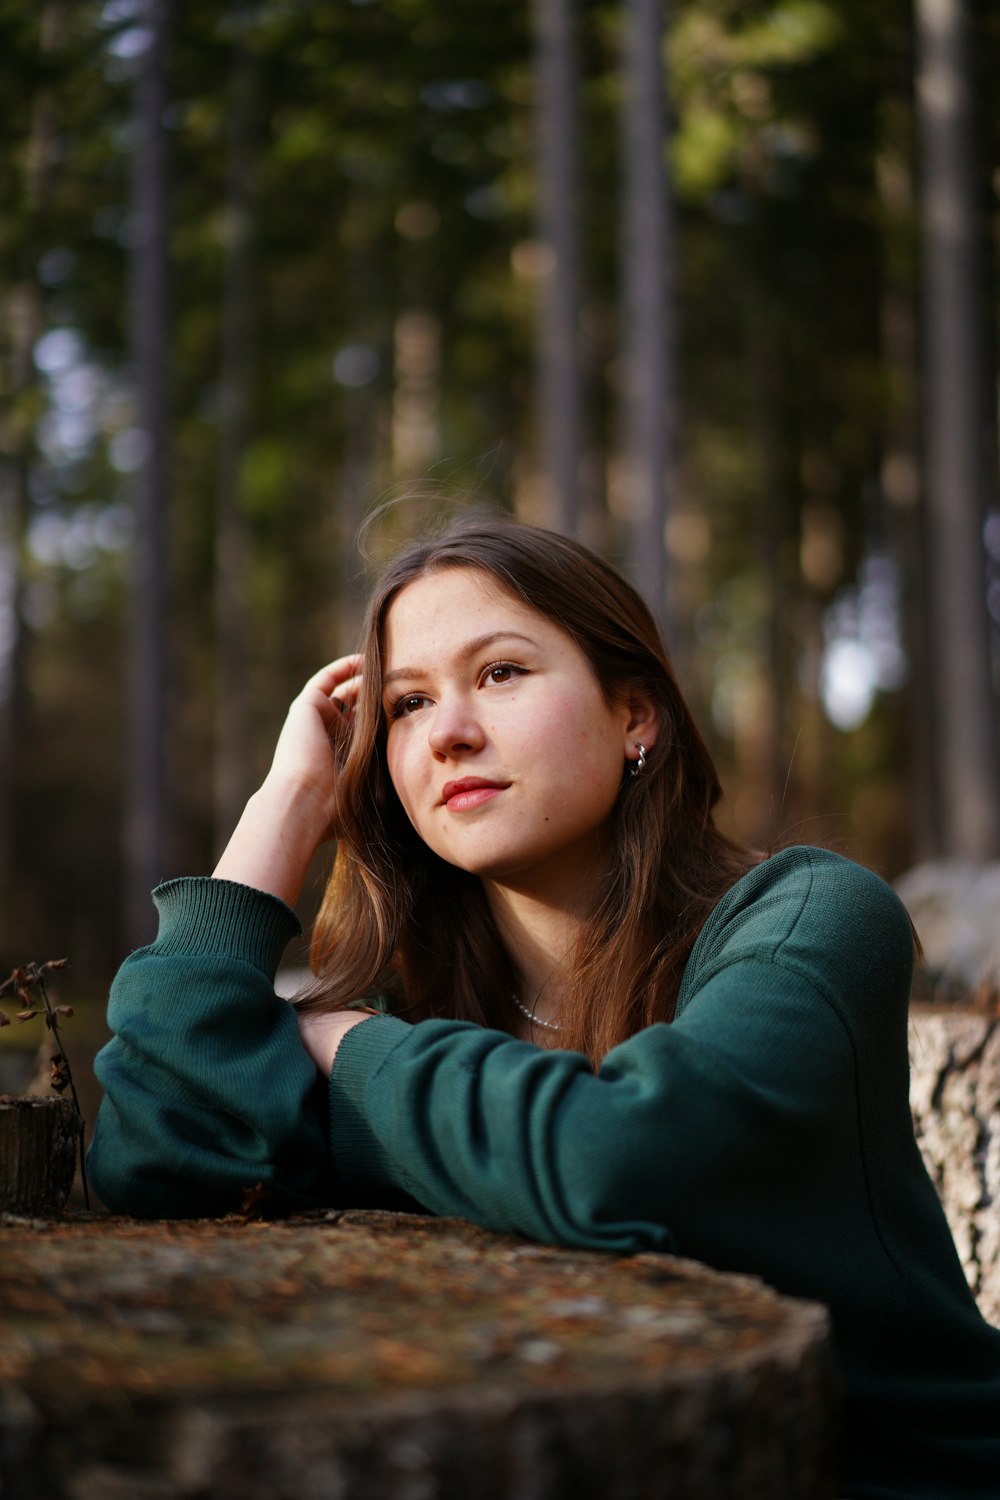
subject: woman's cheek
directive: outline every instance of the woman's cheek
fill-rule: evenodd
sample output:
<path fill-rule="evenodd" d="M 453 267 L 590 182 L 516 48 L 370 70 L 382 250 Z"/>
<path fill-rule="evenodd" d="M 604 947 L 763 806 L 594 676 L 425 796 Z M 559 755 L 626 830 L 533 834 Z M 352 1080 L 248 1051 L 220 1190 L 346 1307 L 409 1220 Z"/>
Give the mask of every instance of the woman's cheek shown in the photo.
<path fill-rule="evenodd" d="M 391 730 L 387 747 L 387 764 L 391 781 L 402 806 L 411 820 L 413 816 L 412 777 L 414 756 L 412 740 L 397 728 Z"/>

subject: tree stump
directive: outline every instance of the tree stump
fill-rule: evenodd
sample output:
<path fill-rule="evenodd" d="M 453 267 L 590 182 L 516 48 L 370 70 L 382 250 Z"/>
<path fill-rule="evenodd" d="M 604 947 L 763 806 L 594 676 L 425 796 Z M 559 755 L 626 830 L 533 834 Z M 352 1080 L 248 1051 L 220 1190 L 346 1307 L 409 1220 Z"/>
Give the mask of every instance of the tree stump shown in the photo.
<path fill-rule="evenodd" d="M 911 1073 L 910 1099 L 918 1143 L 943 1204 L 969 1284 L 987 1321 L 1000 1325 L 1000 1016 L 971 1008 L 916 1005 L 911 1010 L 910 1037 Z"/>
<path fill-rule="evenodd" d="M 58 1096 L 7 1098 L 0 1102 L 0 1212 L 18 1215 L 50 1216 L 61 1211 L 72 1188 L 80 1142 L 81 1120 L 71 1102 Z"/>
<path fill-rule="evenodd" d="M 147 1224 L 83 1217 L 54 1226 L 9 1222 L 0 1259 L 0 1491 L 12 1500 L 195 1500 L 567 1500 L 717 1500 L 828 1500 L 832 1494 L 834 1402 L 827 1315 L 816 1305 L 782 1299 L 753 1278 L 727 1276 L 666 1256 L 617 1257 L 546 1248 L 444 1220 L 353 1211 L 272 1223 Z"/>
<path fill-rule="evenodd" d="M 908 908 L 922 943 L 922 961 L 915 974 L 910 1030 L 911 1103 L 917 1140 L 942 1201 L 968 1281 L 987 1320 L 1000 1325 L 1000 863 L 981 865 L 954 859 L 927 862 L 909 871 L 896 882 L 896 890 Z"/>

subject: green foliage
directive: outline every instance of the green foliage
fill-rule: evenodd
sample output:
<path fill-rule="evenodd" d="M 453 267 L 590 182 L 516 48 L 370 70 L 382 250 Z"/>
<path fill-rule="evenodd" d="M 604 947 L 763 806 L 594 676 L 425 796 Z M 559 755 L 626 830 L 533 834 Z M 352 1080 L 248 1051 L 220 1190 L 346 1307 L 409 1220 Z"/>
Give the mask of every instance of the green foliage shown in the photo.
<path fill-rule="evenodd" d="M 817 144 L 807 112 L 792 113 L 780 103 L 782 74 L 809 66 L 828 55 L 841 35 L 842 23 L 835 7 L 820 0 L 790 0 L 770 6 L 719 2 L 686 7 L 681 13 L 669 49 L 670 78 L 680 117 L 672 154 L 678 192 L 693 199 L 703 198 L 730 181 L 763 179 L 783 157 L 811 155 Z"/>

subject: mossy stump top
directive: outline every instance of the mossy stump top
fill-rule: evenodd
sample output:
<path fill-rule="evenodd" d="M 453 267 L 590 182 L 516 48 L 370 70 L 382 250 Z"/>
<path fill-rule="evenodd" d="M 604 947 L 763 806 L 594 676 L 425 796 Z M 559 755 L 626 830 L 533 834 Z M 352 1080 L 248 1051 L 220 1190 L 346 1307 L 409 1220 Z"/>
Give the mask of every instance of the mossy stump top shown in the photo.
<path fill-rule="evenodd" d="M 752 1278 L 721 1275 L 693 1263 L 659 1255 L 623 1257 L 546 1248 L 448 1220 L 355 1211 L 274 1222 L 140 1222 L 87 1216 L 48 1222 L 6 1218 L 0 1235 L 0 1494 L 18 1500 L 156 1500 L 167 1496 L 288 1500 L 683 1500 L 816 1500 L 831 1497 L 834 1402 L 826 1312 L 815 1305 L 783 1299 Z"/>

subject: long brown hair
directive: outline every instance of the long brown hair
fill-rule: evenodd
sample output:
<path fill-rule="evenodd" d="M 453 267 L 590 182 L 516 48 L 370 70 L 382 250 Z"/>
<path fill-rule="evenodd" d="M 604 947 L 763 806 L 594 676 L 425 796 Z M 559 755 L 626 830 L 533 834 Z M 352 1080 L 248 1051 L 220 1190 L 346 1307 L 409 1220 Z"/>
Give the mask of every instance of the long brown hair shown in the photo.
<path fill-rule="evenodd" d="M 317 980 L 299 1002 L 306 1009 L 331 1009 L 380 992 L 388 997 L 392 1010 L 410 1020 L 444 1016 L 515 1031 L 517 971 L 502 942 L 479 879 L 443 861 L 419 839 L 405 815 L 388 775 L 386 755 L 387 728 L 381 702 L 384 628 L 389 606 L 405 585 L 430 572 L 457 567 L 477 569 L 568 633 L 586 657 L 609 704 L 633 690 L 649 696 L 659 711 L 659 736 L 642 775 L 624 775 L 612 826 L 613 860 L 576 951 L 559 1044 L 585 1053 L 596 1067 L 611 1048 L 649 1023 L 672 1020 L 681 974 L 697 935 L 716 901 L 757 859 L 718 831 L 712 813 L 722 793 L 712 759 L 681 693 L 656 626 L 639 594 L 612 566 L 574 540 L 503 517 L 476 515 L 453 522 L 442 532 L 410 546 L 387 567 L 371 599 L 362 633 L 363 682 L 340 772 L 341 813 L 336 860 L 314 928 L 310 959 Z"/>

